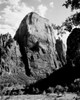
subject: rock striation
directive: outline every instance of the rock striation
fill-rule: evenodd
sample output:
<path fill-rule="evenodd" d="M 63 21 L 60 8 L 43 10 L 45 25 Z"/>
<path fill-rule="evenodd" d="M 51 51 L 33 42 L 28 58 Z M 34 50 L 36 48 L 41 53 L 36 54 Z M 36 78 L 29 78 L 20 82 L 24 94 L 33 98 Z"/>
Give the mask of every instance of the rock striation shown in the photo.
<path fill-rule="evenodd" d="M 14 37 L 14 38 L 19 44 L 21 53 L 23 57 L 23 61 L 25 65 L 26 73 L 27 75 L 31 75 L 35 77 L 38 80 L 46 77 L 46 76 L 51 74 L 55 70 L 59 69 L 65 62 L 65 61 L 61 59 L 64 59 L 63 53 L 62 52 L 60 57 L 60 53 L 58 49 L 58 45 L 57 44 L 57 49 L 56 46 L 56 42 L 58 43 L 55 38 L 55 36 L 53 30 L 53 29 L 48 19 L 43 18 L 37 14 L 33 12 L 32 12 L 30 13 L 24 17 Z M 62 45 L 61 43 L 60 45 Z M 63 49 L 62 47 L 61 49 Z"/>
<path fill-rule="evenodd" d="M 2 35 L 0 35 L 0 75 L 2 75 L 6 73 L 10 75 L 12 74 L 16 74 L 17 72 L 22 71 L 24 73 L 25 73 L 25 69 L 23 61 L 21 59 L 21 55 L 20 51 L 19 46 L 15 40 L 13 39 L 12 39 L 11 35 L 7 33 L 8 34 Z"/>
<path fill-rule="evenodd" d="M 58 54 L 59 59 L 63 67 L 66 63 L 66 48 L 62 40 L 59 38 L 60 39 L 56 39 L 56 45 L 55 43 L 56 50 Z"/>

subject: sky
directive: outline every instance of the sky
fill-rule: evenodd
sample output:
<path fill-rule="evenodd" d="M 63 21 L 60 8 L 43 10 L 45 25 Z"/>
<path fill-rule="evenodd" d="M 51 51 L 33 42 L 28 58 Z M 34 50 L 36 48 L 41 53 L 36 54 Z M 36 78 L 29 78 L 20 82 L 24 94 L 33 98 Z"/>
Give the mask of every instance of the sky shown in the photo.
<path fill-rule="evenodd" d="M 17 29 L 18 28 L 21 21 L 25 16 L 27 13 L 28 15 L 28 13 L 33 11 L 37 13 L 43 17 L 49 19 L 51 23 L 58 25 L 62 25 L 60 24 L 65 21 L 66 18 L 72 14 L 71 10 L 69 9 L 67 9 L 61 5 L 66 1 L 64 0 L 0 0 L 0 33 L 4 33 L 2 34 L 9 32 L 13 37 Z"/>

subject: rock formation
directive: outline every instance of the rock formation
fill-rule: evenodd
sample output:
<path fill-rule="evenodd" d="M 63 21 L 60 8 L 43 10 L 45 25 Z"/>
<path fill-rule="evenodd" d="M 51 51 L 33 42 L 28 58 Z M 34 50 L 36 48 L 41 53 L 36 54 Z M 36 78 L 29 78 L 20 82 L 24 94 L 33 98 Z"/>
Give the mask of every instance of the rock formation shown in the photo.
<path fill-rule="evenodd" d="M 7 82 L 9 81 L 15 83 L 26 84 L 26 86 L 28 82 L 28 87 L 31 83 L 32 84 L 32 87 L 37 86 L 39 89 L 41 85 L 45 85 L 44 88 L 40 88 L 43 90 L 46 89 L 49 85 L 53 86 L 53 82 L 55 84 L 59 83 L 64 79 L 63 76 L 67 74 L 65 68 L 61 68 L 66 64 L 66 53 L 64 49 L 65 48 L 63 43 L 62 40 L 58 39 L 56 40 L 52 25 L 51 24 L 47 19 L 41 17 L 37 14 L 33 12 L 31 12 L 23 18 L 19 27 L 15 34 L 14 39 L 8 34 L 2 35 L 0 35 L 0 84 L 1 86 L 1 81 L 6 80 Z M 56 72 L 60 67 L 61 70 Z M 67 72 L 69 70 L 68 68 Z M 6 79 L 8 78 L 9 80 Z M 1 77 L 2 76 L 4 77 Z M 5 84 L 5 81 L 4 82 Z M 33 85 L 34 84 L 36 85 Z"/>
<path fill-rule="evenodd" d="M 34 84 L 33 83 L 30 87 L 31 91 L 33 88 L 38 88 L 40 91 L 41 92 L 49 88 L 50 87 L 52 87 L 58 85 L 67 86 L 65 85 L 70 86 L 71 84 L 72 83 L 73 83 L 75 79 L 80 78 L 80 36 L 79 32 L 80 34 L 80 29 L 78 28 L 77 28 L 73 29 L 73 30 L 69 36 L 67 40 L 67 55 L 66 53 L 67 57 L 66 56 L 67 60 L 67 63 L 61 68 L 52 73 L 51 75 L 44 79 L 39 81 Z M 60 42 L 61 43 L 60 40 L 57 40 L 58 45 L 55 46 L 58 46 L 59 50 L 61 50 L 60 47 L 61 49 L 61 45 L 59 47 Z M 63 52 L 60 52 L 62 51 L 58 52 L 58 56 L 59 54 Z M 60 54 L 60 58 L 62 57 Z M 56 50 L 58 51 L 58 49 Z"/>
<path fill-rule="evenodd" d="M 37 79 L 41 79 L 46 77 L 46 76 L 51 74 L 55 70 L 60 69 L 58 68 L 62 67 L 62 63 L 65 63 L 65 61 L 62 61 L 61 63 L 61 59 L 65 59 L 63 57 L 64 54 L 62 52 L 61 57 L 59 52 L 58 54 L 58 45 L 57 47 L 57 51 L 56 48 L 56 40 L 54 34 L 53 29 L 51 25 L 47 19 L 41 17 L 37 14 L 33 12 L 32 12 L 30 13 L 24 17 L 24 19 L 22 20 L 20 25 L 17 31 L 15 37 L 14 35 L 14 39 L 18 42 L 20 46 L 20 50 L 23 57 L 23 61 L 26 67 L 25 70 L 26 68 L 26 73 L 27 75 L 31 75 L 35 77 Z M 62 45 L 61 43 L 60 45 Z"/>
<path fill-rule="evenodd" d="M 9 35 L 11 34 L 0 35 L 0 87 L 3 83 L 3 88 L 4 86 L 3 82 L 4 83 L 11 83 L 22 84 L 26 84 L 26 88 L 25 91 L 26 93 L 30 93 L 37 89 L 38 93 L 40 90 L 41 94 L 44 90 L 47 90 L 50 86 L 52 87 L 58 85 L 63 85 L 61 86 L 70 85 L 71 83 L 71 82 L 80 77 L 79 71 L 80 71 L 80 29 L 78 28 L 73 29 L 71 33 L 68 37 L 67 42 L 67 50 L 66 52 L 65 47 L 61 39 L 56 39 L 55 36 L 54 30 L 52 26 L 48 20 L 39 16 L 39 15 L 33 12 L 31 12 L 23 18 L 19 27 L 15 34 L 14 39 Z"/>
<path fill-rule="evenodd" d="M 62 40 L 59 38 L 60 39 L 56 39 L 56 44 L 55 44 L 58 55 L 59 59 L 64 67 L 65 63 L 66 65 L 66 50 L 65 45 L 64 45 Z"/>
<path fill-rule="evenodd" d="M 75 67 L 76 67 L 80 65 L 80 60 L 79 62 L 80 56 L 80 28 L 74 28 L 69 36 L 67 40 L 67 63 L 73 64 L 71 65 Z"/>
<path fill-rule="evenodd" d="M 4 35 L 0 35 L 0 74 L 8 73 L 9 74 L 17 73 L 19 71 L 23 71 L 21 72 L 25 73 L 24 64 L 22 60 L 21 59 L 21 55 L 20 51 L 19 46 L 15 40 L 13 39 L 12 38 L 10 34 L 6 34 Z"/>

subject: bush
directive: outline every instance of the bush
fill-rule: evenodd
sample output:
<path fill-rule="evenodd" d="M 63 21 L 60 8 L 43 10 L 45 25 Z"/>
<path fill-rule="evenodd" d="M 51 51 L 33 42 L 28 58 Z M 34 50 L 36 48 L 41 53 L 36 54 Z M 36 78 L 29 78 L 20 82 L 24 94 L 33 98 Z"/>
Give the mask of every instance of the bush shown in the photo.
<path fill-rule="evenodd" d="M 80 79 L 75 79 L 73 83 L 72 82 L 69 88 L 69 91 L 72 92 L 77 92 L 75 93 L 80 92 Z"/>
<path fill-rule="evenodd" d="M 55 88 L 54 93 L 60 94 L 61 92 L 63 94 L 65 91 L 64 87 L 60 86 L 62 85 L 57 85 Z"/>
<path fill-rule="evenodd" d="M 50 87 L 47 89 L 47 93 L 54 93 L 54 87 Z"/>

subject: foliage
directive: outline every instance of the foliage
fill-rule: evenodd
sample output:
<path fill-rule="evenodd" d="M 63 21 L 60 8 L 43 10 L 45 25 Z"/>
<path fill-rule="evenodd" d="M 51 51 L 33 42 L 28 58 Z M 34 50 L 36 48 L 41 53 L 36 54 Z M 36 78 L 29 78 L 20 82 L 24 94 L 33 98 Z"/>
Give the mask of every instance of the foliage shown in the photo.
<path fill-rule="evenodd" d="M 71 85 L 69 87 L 69 91 L 71 92 L 80 93 L 80 79 L 75 79 L 73 83 L 71 83 Z"/>
<path fill-rule="evenodd" d="M 54 87 L 49 87 L 47 90 L 48 93 L 54 93 Z"/>
<path fill-rule="evenodd" d="M 80 0 L 69 0 L 65 1 L 66 2 L 62 5 L 65 6 L 67 9 L 70 5 L 71 9 L 71 10 L 78 9 L 80 9 Z"/>
<path fill-rule="evenodd" d="M 57 85 L 55 88 L 54 92 L 58 93 L 56 94 L 63 93 L 64 93 L 64 87 L 60 86 L 62 85 Z"/>
<path fill-rule="evenodd" d="M 64 26 L 65 26 L 65 30 L 69 31 L 70 33 L 71 31 L 74 27 L 76 27 L 80 25 L 80 13 L 78 12 L 76 12 L 76 13 L 67 18 L 63 24 L 61 25 Z"/>
<path fill-rule="evenodd" d="M 24 94 L 24 89 L 25 91 L 24 86 L 25 85 L 11 85 L 13 86 L 8 87 L 10 86 L 5 87 L 2 91 L 2 94 L 5 95 L 20 95 Z"/>
<path fill-rule="evenodd" d="M 67 18 L 63 24 L 61 25 L 67 27 L 65 29 L 70 32 L 71 32 L 71 30 L 75 27 L 80 26 L 80 11 L 77 10 L 80 9 L 80 0 L 69 0 L 65 1 L 66 2 L 62 5 L 65 6 L 67 9 L 70 5 L 70 7 L 72 11 L 75 10 L 77 12 Z"/>

